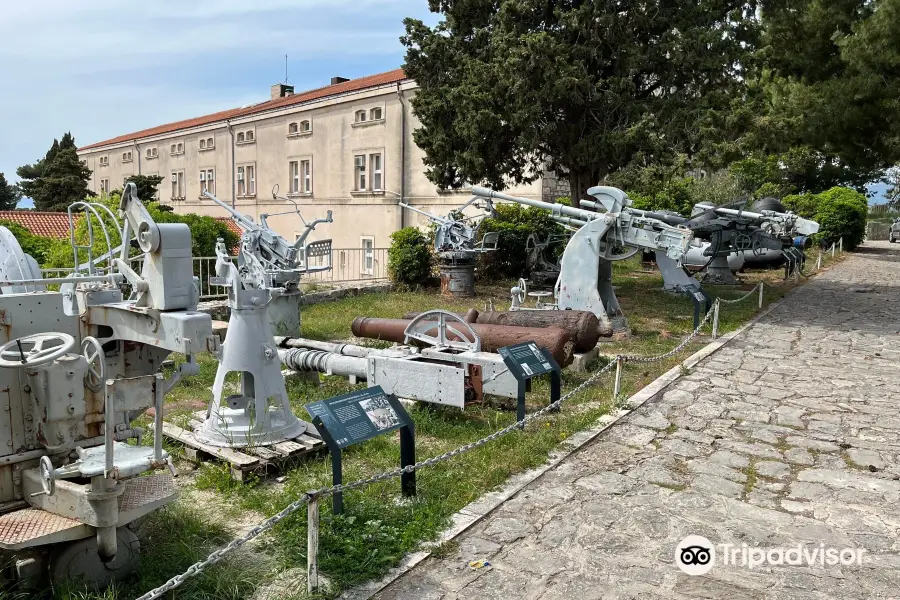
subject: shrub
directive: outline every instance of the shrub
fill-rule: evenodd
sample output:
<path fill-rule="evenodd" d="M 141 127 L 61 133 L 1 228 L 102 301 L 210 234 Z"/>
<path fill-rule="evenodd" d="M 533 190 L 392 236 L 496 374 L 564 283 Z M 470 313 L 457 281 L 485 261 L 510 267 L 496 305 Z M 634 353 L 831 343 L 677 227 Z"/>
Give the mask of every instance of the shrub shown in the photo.
<path fill-rule="evenodd" d="M 843 249 L 852 250 L 860 244 L 865 236 L 868 207 L 866 199 L 864 195 L 852 189 L 841 187 L 835 187 L 819 194 L 818 208 L 815 219 L 821 226 L 816 238 L 822 245 L 828 246 L 843 238 Z"/>
<path fill-rule="evenodd" d="M 54 244 L 54 240 L 36 235 L 24 227 L 15 222 L 4 220 L 0 220 L 0 226 L 6 227 L 14 236 L 25 253 L 32 256 L 39 264 L 43 264 L 46 259 L 46 256 Z"/>
<path fill-rule="evenodd" d="M 865 234 L 868 205 L 864 195 L 852 189 L 843 187 L 835 187 L 819 194 L 804 194 L 787 196 L 782 200 L 785 207 L 803 217 L 817 221 L 820 226 L 819 232 L 813 239 L 824 246 L 829 246 L 843 238 L 843 245 L 845 249 L 851 250 L 858 246 Z"/>
<path fill-rule="evenodd" d="M 498 250 L 481 254 L 479 270 L 479 276 L 495 278 L 500 277 L 522 277 L 526 270 L 526 242 L 530 234 L 534 233 L 545 239 L 548 234 L 562 234 L 564 230 L 560 225 L 551 219 L 549 213 L 543 209 L 507 203 L 496 205 L 496 216 L 484 219 L 479 230 L 480 237 L 489 232 L 499 232 Z"/>
<path fill-rule="evenodd" d="M 148 202 L 144 204 L 152 218 L 158 223 L 186 223 L 190 229 L 192 240 L 192 253 L 193 257 L 215 256 L 215 247 L 217 239 L 221 237 L 228 248 L 235 248 L 239 241 L 238 236 L 226 224 L 211 217 L 194 214 L 177 214 L 155 202 Z M 66 241 L 51 241 L 51 245 L 42 264 L 46 268 L 61 268 L 72 267 L 74 263 L 74 256 L 71 245 Z M 95 219 L 91 217 L 93 221 L 94 240 L 92 250 L 95 258 L 107 252 L 106 241 Z M 103 216 L 113 249 L 120 244 L 120 233 L 104 211 L 98 211 Z M 117 216 L 120 199 L 119 191 L 113 191 L 108 198 L 101 199 L 93 198 L 92 202 L 105 204 Z M 78 244 L 86 244 L 88 239 L 86 218 L 82 217 L 76 226 L 75 237 Z M 81 250 L 79 260 L 87 260 L 87 253 Z M 140 254 L 137 249 L 132 248 L 131 255 Z"/>
<path fill-rule="evenodd" d="M 634 208 L 651 211 L 665 211 L 678 213 L 684 216 L 689 216 L 693 205 L 700 199 L 695 199 L 695 192 L 696 182 L 692 177 L 670 180 L 659 191 L 649 194 L 633 191 L 627 193 L 632 201 Z"/>
<path fill-rule="evenodd" d="M 409 285 L 415 285 L 423 283 L 431 277 L 432 269 L 432 255 L 430 246 L 426 237 L 420 230 L 414 227 L 406 227 L 391 234 L 391 245 L 388 251 L 388 267 L 390 275 L 393 281 Z"/>

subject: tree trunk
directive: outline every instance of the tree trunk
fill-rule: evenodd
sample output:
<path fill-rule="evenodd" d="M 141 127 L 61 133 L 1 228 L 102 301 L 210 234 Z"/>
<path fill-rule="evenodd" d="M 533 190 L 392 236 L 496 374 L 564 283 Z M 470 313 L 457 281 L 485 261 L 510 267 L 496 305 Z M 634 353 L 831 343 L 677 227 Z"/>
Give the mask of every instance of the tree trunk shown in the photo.
<path fill-rule="evenodd" d="M 588 169 L 580 170 L 571 169 L 569 174 L 570 194 L 573 207 L 580 208 L 581 199 L 591 199 L 586 190 L 599 184 L 600 178 L 599 170 L 592 170 Z"/>

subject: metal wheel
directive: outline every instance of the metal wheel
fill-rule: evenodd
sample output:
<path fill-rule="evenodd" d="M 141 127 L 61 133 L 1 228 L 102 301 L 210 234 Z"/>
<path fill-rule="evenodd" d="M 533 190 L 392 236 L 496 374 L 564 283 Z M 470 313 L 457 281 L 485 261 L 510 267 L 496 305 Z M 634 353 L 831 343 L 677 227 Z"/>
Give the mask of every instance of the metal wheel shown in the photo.
<path fill-rule="evenodd" d="M 102 346 L 98 340 L 91 336 L 87 336 L 82 340 L 81 351 L 88 364 L 88 370 L 84 378 L 84 385 L 94 392 L 100 392 L 106 379 L 106 366 Z"/>
<path fill-rule="evenodd" d="M 451 348 L 466 351 L 481 351 L 481 339 L 469 324 L 453 313 L 441 310 L 433 310 L 421 314 L 410 322 L 405 331 L 405 343 L 415 340 L 433 347 L 442 348 Z"/>
<path fill-rule="evenodd" d="M 517 286 L 519 290 L 518 297 L 520 305 L 526 300 L 527 294 L 527 283 L 524 278 L 520 278 L 518 282 Z"/>
<path fill-rule="evenodd" d="M 0 368 L 19 368 L 27 366 L 37 366 L 49 363 L 69 352 L 75 346 L 75 339 L 69 334 L 57 332 L 34 334 L 11 340 L 0 347 Z"/>
<path fill-rule="evenodd" d="M 61 544 L 53 551 L 50 561 L 50 580 L 57 586 L 66 582 L 80 582 L 101 590 L 114 581 L 123 579 L 133 573 L 139 565 L 140 543 L 136 535 L 125 527 L 119 527 L 116 532 L 117 540 L 117 551 L 114 559 L 105 563 L 99 558 L 96 536 L 65 544 Z"/>

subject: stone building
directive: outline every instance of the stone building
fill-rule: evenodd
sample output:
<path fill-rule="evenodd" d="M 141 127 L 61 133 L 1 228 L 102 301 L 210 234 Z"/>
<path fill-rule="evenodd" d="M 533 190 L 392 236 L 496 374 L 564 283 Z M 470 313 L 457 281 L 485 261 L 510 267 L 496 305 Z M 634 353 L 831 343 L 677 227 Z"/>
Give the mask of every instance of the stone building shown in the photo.
<path fill-rule="evenodd" d="M 221 218 L 226 212 L 201 194 L 205 190 L 257 220 L 261 213 L 274 215 L 292 210 L 295 202 L 307 221 L 333 211 L 334 223 L 316 228 L 309 240 L 332 238 L 334 248 L 387 248 L 390 234 L 403 226 L 421 224 L 424 218 L 397 205 L 401 198 L 421 209 L 444 215 L 468 199 L 466 190 L 440 190 L 425 177 L 424 153 L 413 141 L 412 133 L 420 125 L 409 106 L 418 86 L 400 69 L 357 79 L 333 78 L 328 86 L 300 93 L 284 83 L 272 86 L 269 101 L 147 129 L 82 147 L 78 153 L 92 172 L 91 189 L 99 194 L 122 186 L 126 178 L 135 174 L 163 176 L 158 198 L 181 213 L 192 212 Z M 291 240 L 304 229 L 299 216 L 290 213 L 270 217 L 268 222 L 281 235 Z M 543 196 L 541 179 L 529 185 L 510 188 L 507 192 L 539 200 Z M 290 201 L 273 199 L 274 186 Z"/>

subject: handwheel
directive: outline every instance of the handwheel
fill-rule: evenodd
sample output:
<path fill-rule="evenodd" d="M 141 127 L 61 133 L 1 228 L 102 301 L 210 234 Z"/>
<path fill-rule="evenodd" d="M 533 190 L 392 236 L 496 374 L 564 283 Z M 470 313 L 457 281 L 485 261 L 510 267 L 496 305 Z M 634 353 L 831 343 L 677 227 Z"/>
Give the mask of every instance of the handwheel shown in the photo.
<path fill-rule="evenodd" d="M 98 340 L 91 336 L 87 336 L 82 341 L 81 348 L 82 354 L 87 362 L 88 370 L 84 377 L 84 383 L 91 391 L 96 392 L 100 391 L 106 379 L 106 366 L 102 346 Z"/>
<path fill-rule="evenodd" d="M 525 278 L 520 278 L 518 282 L 517 286 L 519 290 L 518 297 L 520 304 L 526 301 L 527 293 L 527 284 Z"/>
<path fill-rule="evenodd" d="M 451 348 L 466 351 L 473 351 L 477 352 L 481 350 L 481 339 L 469 324 L 456 315 L 447 311 L 439 310 L 433 310 L 422 313 L 408 324 L 404 332 L 405 336 L 405 343 L 409 344 L 411 340 L 415 340 L 428 346 L 442 348 Z"/>
<path fill-rule="evenodd" d="M 0 347 L 0 368 L 20 368 L 26 366 L 37 366 L 49 363 L 66 354 L 75 346 L 75 339 L 71 335 L 58 332 L 39 333 L 12 340 Z"/>

